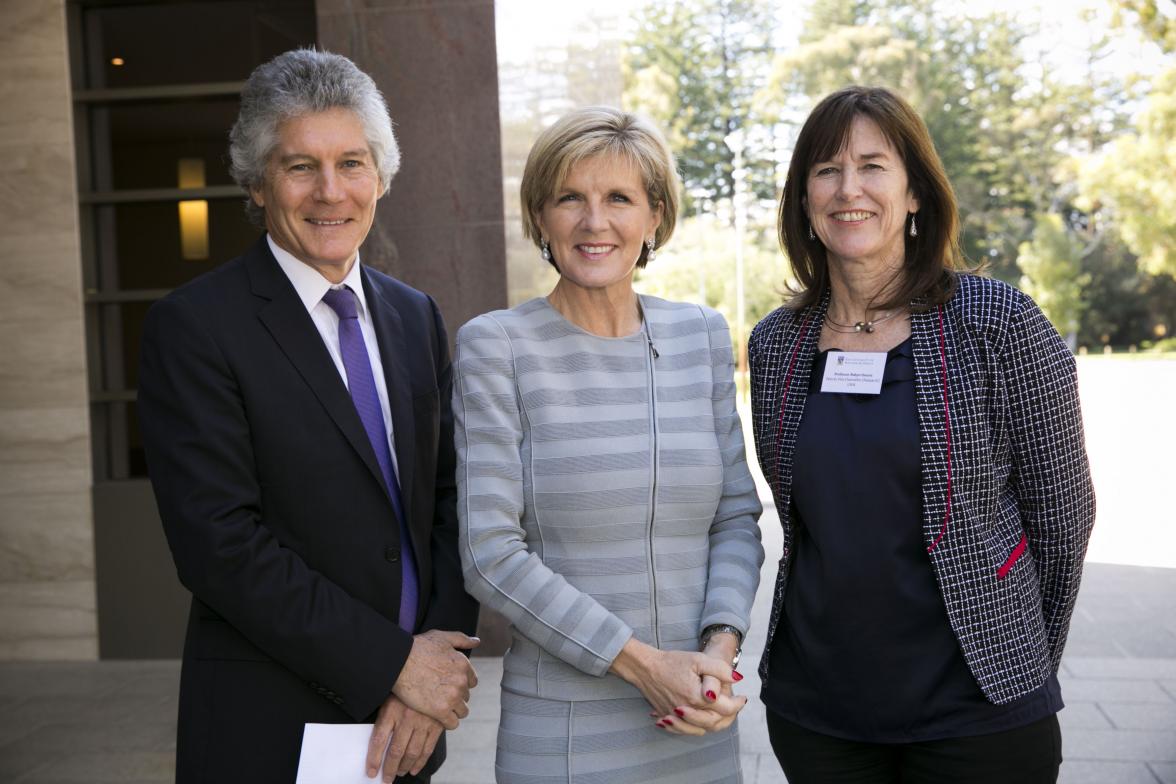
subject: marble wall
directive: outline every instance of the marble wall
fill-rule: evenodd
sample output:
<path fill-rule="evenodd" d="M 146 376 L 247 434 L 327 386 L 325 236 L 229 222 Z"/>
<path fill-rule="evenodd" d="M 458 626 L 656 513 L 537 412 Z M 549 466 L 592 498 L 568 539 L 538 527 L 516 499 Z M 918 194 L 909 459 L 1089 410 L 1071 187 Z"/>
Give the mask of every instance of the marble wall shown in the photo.
<path fill-rule="evenodd" d="M 3 0 L 0 33 L 0 183 L 0 214 L 4 215 L 3 240 L 0 244 L 0 659 L 92 659 L 97 657 L 90 449 L 78 218 L 64 0 Z"/>

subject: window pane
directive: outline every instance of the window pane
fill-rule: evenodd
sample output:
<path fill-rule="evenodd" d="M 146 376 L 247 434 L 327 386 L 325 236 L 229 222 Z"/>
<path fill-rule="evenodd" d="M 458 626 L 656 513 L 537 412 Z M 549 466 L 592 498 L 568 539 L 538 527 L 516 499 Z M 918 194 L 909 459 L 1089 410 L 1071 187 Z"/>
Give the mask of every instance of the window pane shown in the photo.
<path fill-rule="evenodd" d="M 147 189 L 180 187 L 179 169 L 181 160 L 196 159 L 202 162 L 202 179 L 205 186 L 232 184 L 228 169 L 228 135 L 237 113 L 240 101 L 234 98 L 188 102 L 115 105 L 94 112 L 97 119 L 105 112 L 110 129 L 112 173 L 111 189 Z"/>
<path fill-rule="evenodd" d="M 88 88 L 116 88 L 244 80 L 256 66 L 289 49 L 316 43 L 314 0 L 260 0 L 252 2 L 206 2 L 137 4 L 120 7 L 96 7 L 86 13 Z"/>
<path fill-rule="evenodd" d="M 103 223 L 101 231 L 112 231 L 117 265 L 113 280 L 102 280 L 103 291 L 167 288 L 173 288 L 240 254 L 259 237 L 261 230 L 249 223 L 245 215 L 243 195 L 241 199 L 216 199 L 207 201 L 207 258 L 185 260 L 182 248 L 180 209 L 177 202 L 139 203 L 121 204 L 106 208 L 114 212 L 113 228 Z"/>

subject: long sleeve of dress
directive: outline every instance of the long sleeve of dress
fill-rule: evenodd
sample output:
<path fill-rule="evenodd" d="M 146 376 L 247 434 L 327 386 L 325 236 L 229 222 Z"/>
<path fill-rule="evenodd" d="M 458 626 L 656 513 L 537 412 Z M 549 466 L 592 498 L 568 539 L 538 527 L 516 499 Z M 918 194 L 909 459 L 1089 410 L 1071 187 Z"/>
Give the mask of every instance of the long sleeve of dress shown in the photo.
<path fill-rule="evenodd" d="M 521 521 L 525 506 L 522 458 L 523 418 L 515 376 L 515 361 L 511 339 L 491 313 L 465 324 L 457 336 L 454 401 L 458 486 L 459 544 L 466 588 L 480 602 L 505 616 L 517 631 L 554 656 L 584 672 L 599 676 L 605 674 L 625 643 L 634 635 L 631 628 L 591 596 L 574 587 L 529 548 Z"/>
<path fill-rule="evenodd" d="M 740 417 L 736 409 L 736 387 L 733 374 L 734 366 L 729 329 L 723 317 L 715 311 L 707 311 L 707 322 L 713 372 L 713 400 L 715 429 L 723 467 L 722 493 L 710 531 L 710 549 L 708 583 L 700 630 L 714 624 L 731 624 L 746 634 L 764 557 L 758 520 L 762 510 L 748 466 Z"/>

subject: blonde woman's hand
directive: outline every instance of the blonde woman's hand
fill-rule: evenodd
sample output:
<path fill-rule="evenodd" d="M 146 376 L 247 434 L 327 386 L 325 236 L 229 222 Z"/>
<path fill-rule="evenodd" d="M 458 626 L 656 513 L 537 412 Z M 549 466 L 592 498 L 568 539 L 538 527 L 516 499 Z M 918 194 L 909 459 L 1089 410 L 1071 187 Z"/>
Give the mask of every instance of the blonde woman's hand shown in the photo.
<path fill-rule="evenodd" d="M 675 707 L 687 707 L 705 709 L 715 702 L 704 694 L 703 680 L 709 677 L 721 688 L 734 682 L 730 665 L 703 653 L 680 651 L 663 651 L 631 638 L 613 662 L 611 670 L 628 682 L 637 687 L 658 715 L 670 715 Z M 711 688 L 716 698 L 720 693 Z"/>

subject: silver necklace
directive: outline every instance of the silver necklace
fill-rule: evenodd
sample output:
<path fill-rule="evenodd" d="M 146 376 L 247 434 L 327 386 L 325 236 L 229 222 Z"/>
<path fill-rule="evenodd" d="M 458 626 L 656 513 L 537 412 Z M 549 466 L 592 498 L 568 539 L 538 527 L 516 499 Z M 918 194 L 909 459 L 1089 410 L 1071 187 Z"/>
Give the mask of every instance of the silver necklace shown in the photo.
<path fill-rule="evenodd" d="M 825 316 L 825 323 L 832 331 L 845 334 L 864 333 L 873 333 L 877 324 L 898 315 L 900 311 L 896 311 L 871 320 L 859 321 L 852 324 L 842 324 L 833 320 L 827 313 Z"/>

